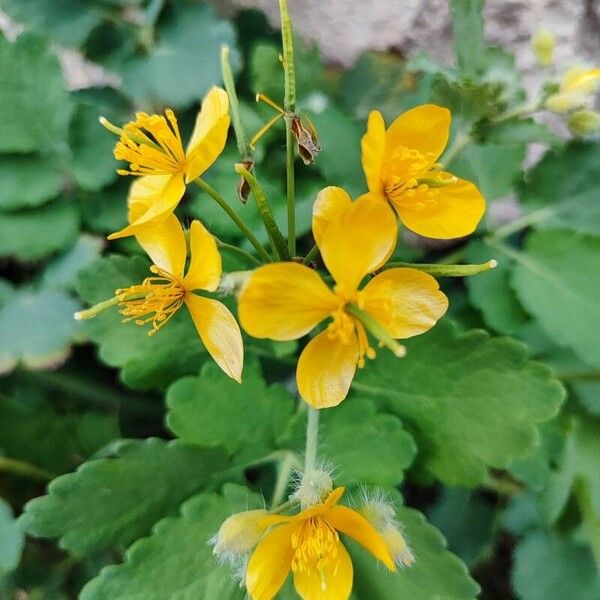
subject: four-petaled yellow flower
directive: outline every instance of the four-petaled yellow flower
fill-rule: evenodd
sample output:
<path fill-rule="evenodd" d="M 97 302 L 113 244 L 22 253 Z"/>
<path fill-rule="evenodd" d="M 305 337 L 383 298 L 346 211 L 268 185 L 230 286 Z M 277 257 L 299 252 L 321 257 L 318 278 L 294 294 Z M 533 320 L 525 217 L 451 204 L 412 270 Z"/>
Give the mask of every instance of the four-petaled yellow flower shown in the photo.
<path fill-rule="evenodd" d="M 152 323 L 153 328 L 148 334 L 155 334 L 185 303 L 201 339 L 212 357 L 227 375 L 240 382 L 243 363 L 243 347 L 240 329 L 231 312 L 220 301 L 196 295 L 193 290 L 215 291 L 219 284 L 222 272 L 221 259 L 214 238 L 198 220 L 193 221 L 190 230 L 190 264 L 185 274 L 187 247 L 183 229 L 175 215 L 169 215 L 165 221 L 152 227 L 146 227 L 135 236 L 154 263 L 150 270 L 155 276 L 145 279 L 142 283 L 116 292 L 120 302 L 121 312 L 128 320 L 133 320 L 139 325 Z M 137 210 L 143 211 L 144 207 L 134 203 L 132 207 L 134 218 Z M 148 182 L 141 179 L 136 185 L 144 187 Z"/>
<path fill-rule="evenodd" d="M 120 137 L 114 151 L 115 158 L 129 162 L 129 169 L 117 171 L 123 175 L 138 175 L 151 180 L 148 185 L 156 191 L 145 212 L 123 229 L 110 235 L 109 239 L 134 235 L 146 226 L 163 221 L 172 213 L 184 194 L 186 184 L 198 177 L 211 166 L 224 148 L 230 121 L 228 95 L 222 88 L 213 87 L 204 99 L 191 137 L 186 150 L 184 149 L 176 118 L 172 110 L 167 109 L 164 116 L 154 114 L 138 113 L 135 121 L 128 123 L 121 129 L 114 126 L 105 119 L 101 119 L 102 124 Z"/>
<path fill-rule="evenodd" d="M 294 516 L 266 516 L 262 524 L 272 526 L 258 544 L 251 557 L 247 567 L 246 584 L 251 600 L 271 600 L 281 588 L 291 569 L 295 587 L 302 600 L 347 600 L 351 594 L 353 578 L 353 568 L 350 556 L 339 538 L 339 532 L 350 536 L 362 545 L 391 571 L 397 570 L 394 561 L 383 538 L 367 520 L 357 512 L 337 503 L 345 489 L 341 487 L 334 490 L 323 503 L 310 508 Z"/>
<path fill-rule="evenodd" d="M 404 350 L 395 340 L 417 335 L 429 330 L 446 311 L 448 302 L 434 278 L 418 270 L 407 268 L 390 269 L 375 276 L 359 291 L 359 285 L 365 276 L 381 267 L 393 251 L 397 238 L 397 220 L 387 205 L 366 194 L 353 203 L 346 191 L 330 186 L 319 193 L 313 208 L 313 233 L 325 265 L 336 283 L 331 290 L 313 269 L 293 262 L 267 264 L 253 271 L 240 292 L 238 306 L 240 322 L 246 331 L 254 337 L 283 341 L 297 339 L 307 334 L 323 320 L 331 318 L 331 323 L 308 343 L 300 356 L 297 367 L 297 383 L 300 396 L 314 408 L 334 407 L 346 397 L 357 367 L 364 365 L 364 357 L 373 358 L 376 352 L 369 345 L 367 331 L 401 357 Z"/>
<path fill-rule="evenodd" d="M 374 111 L 369 114 L 367 131 L 362 140 L 362 163 L 370 194 L 381 199 L 387 199 L 395 209 L 404 225 L 418 234 L 432 238 L 447 239 L 468 235 L 474 231 L 485 210 L 485 201 L 475 185 L 443 171 L 441 165 L 436 162 L 447 145 L 451 119 L 450 112 L 446 109 L 435 105 L 427 104 L 412 109 L 399 116 L 386 131 L 384 120 L 380 112 Z"/>

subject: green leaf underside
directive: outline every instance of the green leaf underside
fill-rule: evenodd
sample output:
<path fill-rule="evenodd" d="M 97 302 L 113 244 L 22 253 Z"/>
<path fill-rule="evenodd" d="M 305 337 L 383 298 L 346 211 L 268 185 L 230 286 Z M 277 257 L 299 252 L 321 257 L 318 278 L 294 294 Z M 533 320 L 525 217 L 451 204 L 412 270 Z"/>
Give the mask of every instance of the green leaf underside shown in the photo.
<path fill-rule="evenodd" d="M 600 270 L 597 265 L 600 252 L 600 239 L 570 231 L 535 231 L 528 236 L 523 251 L 516 255 L 517 264 L 513 274 L 513 285 L 521 301 L 530 314 L 535 317 L 551 339 L 559 345 L 568 346 L 587 364 L 600 366 L 600 346 L 597 328 L 589 325 L 600 321 L 600 304 L 597 299 L 600 286 Z"/>
<path fill-rule="evenodd" d="M 59 537 L 61 547 L 78 554 L 89 554 L 114 545 L 127 546 L 140 537 L 148 534 L 157 521 L 176 512 L 184 501 L 208 486 L 215 485 L 219 476 L 229 466 L 226 457 L 220 449 L 211 450 L 185 446 L 178 441 L 167 443 L 154 437 L 143 441 L 124 442 L 117 451 L 117 457 L 95 460 L 84 464 L 74 473 L 64 475 L 52 481 L 48 489 L 48 495 L 33 500 L 27 504 L 22 520 L 28 533 L 41 537 Z"/>
<path fill-rule="evenodd" d="M 14 519 L 12 511 L 9 505 L 0 497 L 0 576 L 5 572 L 14 569 L 18 563 L 25 543 L 24 534 L 19 525 Z"/>
<path fill-rule="evenodd" d="M 407 342 L 407 356 L 399 360 L 382 349 L 376 359 L 359 372 L 353 385 L 354 395 L 376 401 L 379 406 L 401 418 L 405 427 L 415 438 L 419 451 L 417 461 L 434 476 L 451 485 L 474 485 L 485 480 L 487 467 L 506 467 L 509 462 L 532 451 L 539 441 L 535 424 L 547 420 L 556 414 L 564 395 L 561 385 L 550 377 L 550 371 L 543 365 L 527 361 L 525 346 L 508 338 L 490 338 L 485 332 L 476 330 L 458 336 L 452 323 L 446 320 L 440 323 L 430 332 Z"/>

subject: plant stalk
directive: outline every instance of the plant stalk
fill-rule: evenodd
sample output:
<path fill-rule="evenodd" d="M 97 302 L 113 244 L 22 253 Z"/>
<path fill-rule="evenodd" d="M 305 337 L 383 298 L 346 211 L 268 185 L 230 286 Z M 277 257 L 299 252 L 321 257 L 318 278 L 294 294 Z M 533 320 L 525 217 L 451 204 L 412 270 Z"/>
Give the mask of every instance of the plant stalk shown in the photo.
<path fill-rule="evenodd" d="M 318 445 L 319 415 L 319 410 L 308 405 L 307 418 L 306 443 L 304 473 L 306 474 L 315 470 L 316 464 Z"/>
<path fill-rule="evenodd" d="M 436 276 L 462 277 L 480 274 L 495 268 L 497 265 L 497 261 L 492 259 L 484 263 L 478 264 L 455 265 L 435 264 L 415 264 L 403 262 L 393 262 L 387 263 L 384 267 L 385 270 L 392 268 L 411 268 Z"/>

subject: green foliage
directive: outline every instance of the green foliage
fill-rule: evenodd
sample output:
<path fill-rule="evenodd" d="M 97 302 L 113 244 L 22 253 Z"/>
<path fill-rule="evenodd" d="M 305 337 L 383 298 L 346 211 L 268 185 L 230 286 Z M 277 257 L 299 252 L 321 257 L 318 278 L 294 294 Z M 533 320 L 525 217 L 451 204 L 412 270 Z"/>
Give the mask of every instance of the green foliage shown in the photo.
<path fill-rule="evenodd" d="M 484 31 L 483 12 L 484 0 L 451 0 L 450 4 L 452 16 L 454 51 L 459 69 L 467 77 L 474 77 L 481 74 L 486 46 L 483 35 Z"/>
<path fill-rule="evenodd" d="M 399 416 L 417 443 L 419 450 L 417 461 L 423 469 L 450 485 L 473 485 L 485 481 L 487 466 L 506 467 L 509 461 L 524 455 L 534 447 L 537 435 L 535 425 L 556 415 L 564 394 L 560 384 L 551 378 L 549 370 L 541 365 L 527 361 L 526 347 L 505 337 L 492 339 L 483 331 L 472 331 L 458 336 L 451 322 L 441 322 L 430 332 L 407 342 L 407 356 L 401 361 L 384 351 L 357 376 L 352 388 L 358 396 L 372 399 L 388 411 Z"/>
<path fill-rule="evenodd" d="M 25 541 L 24 534 L 19 525 L 15 520 L 10 506 L 0 497 L 0 576 L 4 572 L 12 570 L 18 565 Z"/>

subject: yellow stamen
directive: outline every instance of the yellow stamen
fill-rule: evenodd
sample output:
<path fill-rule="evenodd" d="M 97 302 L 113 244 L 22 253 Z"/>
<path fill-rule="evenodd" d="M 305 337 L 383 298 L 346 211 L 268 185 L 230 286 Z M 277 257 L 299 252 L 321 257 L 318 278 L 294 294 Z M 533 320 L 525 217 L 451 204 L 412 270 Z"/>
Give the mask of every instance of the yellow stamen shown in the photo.
<path fill-rule="evenodd" d="M 256 102 L 263 101 L 279 113 L 271 119 L 255 134 L 250 143 L 251 148 L 254 149 L 255 145 L 264 134 L 281 118 L 285 115 L 284 109 L 275 103 L 275 102 L 265 95 L 257 93 L 255 98 Z"/>
<path fill-rule="evenodd" d="M 151 322 L 153 327 L 147 335 L 153 335 L 168 322 L 182 305 L 185 292 L 181 281 L 157 267 L 153 266 L 150 271 L 160 276 L 147 278 L 140 284 L 116 291 L 122 315 L 126 317 L 122 322 L 128 322 L 134 320 L 137 325 L 144 325 Z"/>

